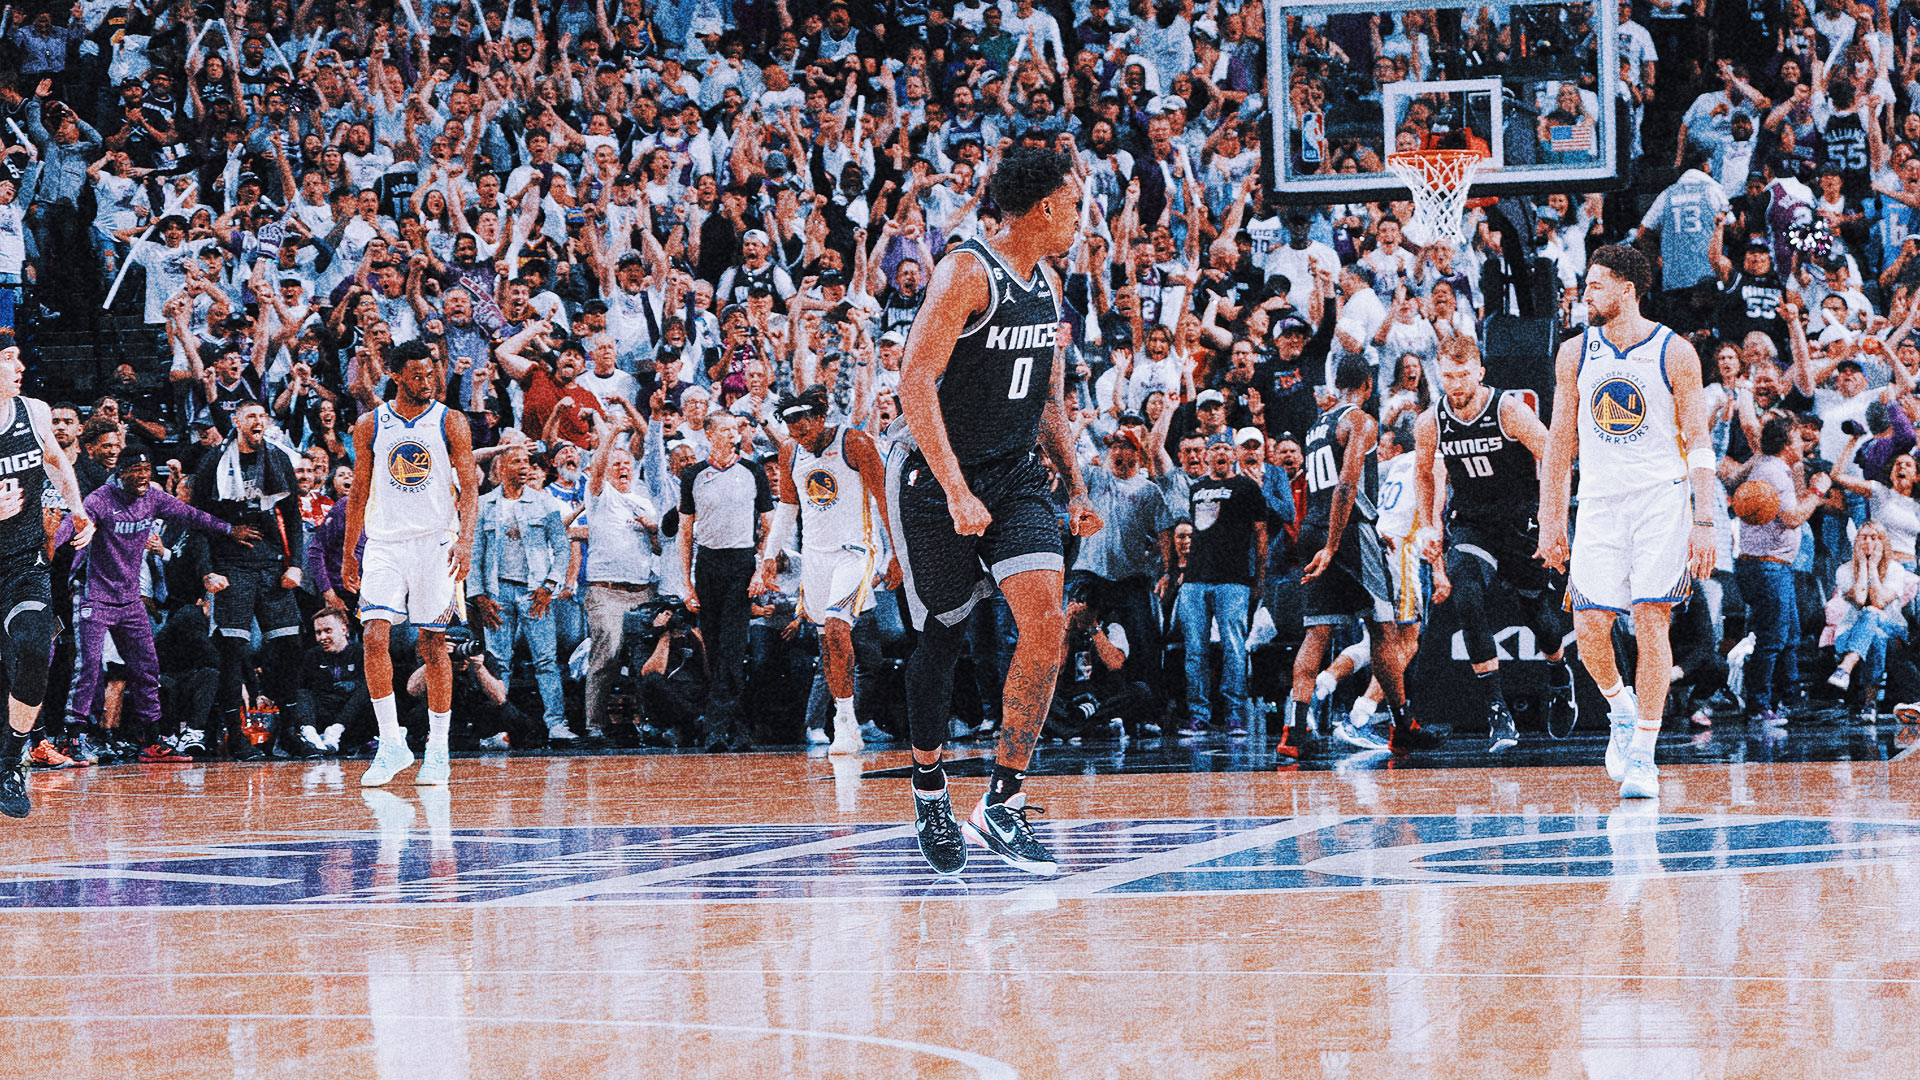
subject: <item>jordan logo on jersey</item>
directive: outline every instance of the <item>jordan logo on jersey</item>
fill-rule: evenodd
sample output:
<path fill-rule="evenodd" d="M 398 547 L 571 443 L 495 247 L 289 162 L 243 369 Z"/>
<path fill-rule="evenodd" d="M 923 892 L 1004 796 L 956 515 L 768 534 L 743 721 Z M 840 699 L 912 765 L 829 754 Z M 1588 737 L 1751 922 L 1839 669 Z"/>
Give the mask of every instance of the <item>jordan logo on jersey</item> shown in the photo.
<path fill-rule="evenodd" d="M 815 469 L 806 476 L 804 490 L 809 503 L 817 509 L 827 509 L 837 502 L 839 493 L 837 480 L 831 472 L 825 469 Z"/>
<path fill-rule="evenodd" d="M 1624 376 L 1615 376 L 1600 383 L 1591 395 L 1590 408 L 1596 431 L 1602 436 L 1616 442 L 1628 441 L 1637 433 L 1646 420 L 1647 406 L 1644 390 L 1636 381 Z"/>
<path fill-rule="evenodd" d="M 431 453 L 425 445 L 416 441 L 405 441 L 395 445 L 389 453 L 388 468 L 391 479 L 402 488 L 415 489 L 426 483 L 431 475 L 433 462 Z"/>

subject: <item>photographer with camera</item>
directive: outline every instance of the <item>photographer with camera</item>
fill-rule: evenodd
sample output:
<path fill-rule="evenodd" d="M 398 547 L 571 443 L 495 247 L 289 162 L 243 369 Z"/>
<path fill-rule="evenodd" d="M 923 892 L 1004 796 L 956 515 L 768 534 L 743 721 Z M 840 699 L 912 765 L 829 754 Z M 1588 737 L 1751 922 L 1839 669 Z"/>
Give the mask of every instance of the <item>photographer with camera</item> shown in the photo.
<path fill-rule="evenodd" d="M 669 600 L 641 607 L 627 617 L 627 639 L 630 645 L 629 666 L 636 674 L 644 721 L 637 734 L 643 746 L 679 747 L 699 744 L 705 730 L 712 730 L 706 716 L 711 699 L 706 649 L 694 616 L 682 604 Z"/>
<path fill-rule="evenodd" d="M 1124 738 L 1124 731 L 1154 718 L 1154 693 L 1146 683 L 1127 679 L 1124 673 L 1131 647 L 1125 628 L 1079 594 L 1068 600 L 1065 610 L 1067 625 L 1063 659 L 1046 732 L 1054 738 Z"/>
<path fill-rule="evenodd" d="M 478 747 L 483 750 L 504 750 L 514 746 L 537 746 L 540 727 L 509 702 L 507 683 L 495 668 L 497 662 L 480 641 L 474 640 L 465 628 L 453 627 L 447 631 L 448 650 L 453 676 L 453 715 L 461 717 L 469 733 L 478 737 Z M 422 666 L 415 669 L 406 682 L 406 694 L 424 706 L 426 690 L 426 668 Z"/>

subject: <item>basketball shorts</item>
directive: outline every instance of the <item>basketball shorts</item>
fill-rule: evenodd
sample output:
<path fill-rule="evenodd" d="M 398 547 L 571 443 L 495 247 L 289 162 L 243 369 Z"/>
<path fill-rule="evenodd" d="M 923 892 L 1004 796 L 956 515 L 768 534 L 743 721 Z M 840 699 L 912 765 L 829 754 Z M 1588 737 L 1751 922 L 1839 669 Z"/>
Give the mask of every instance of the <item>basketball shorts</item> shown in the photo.
<path fill-rule="evenodd" d="M 1550 591 L 1558 592 L 1563 584 L 1560 574 L 1548 568 L 1534 557 L 1539 545 L 1537 533 L 1467 521 L 1449 522 L 1446 543 L 1449 574 L 1458 558 L 1478 558 L 1501 580 L 1523 595 L 1535 595 Z"/>
<path fill-rule="evenodd" d="M 982 536 L 963 536 L 956 531 L 943 488 L 916 450 L 889 458 L 888 491 L 890 515 L 901 542 L 897 552 L 910 614 L 916 628 L 923 628 L 929 616 L 948 626 L 958 625 L 979 601 L 991 595 L 996 584 L 1025 571 L 1046 570 L 1064 574 L 1063 544 L 1046 471 L 1035 452 L 963 469 L 969 489 L 988 509 L 992 521 Z"/>
<path fill-rule="evenodd" d="M 850 545 L 823 551 L 803 549 L 800 568 L 801 584 L 799 600 L 801 610 L 812 623 L 823 626 L 830 618 L 851 625 L 873 605 L 874 554 L 864 546 Z"/>
<path fill-rule="evenodd" d="M 1398 624 L 1418 624 L 1422 619 L 1425 598 L 1422 565 L 1416 540 L 1410 537 L 1397 540 L 1383 539 L 1383 552 L 1389 574 L 1393 599 L 1393 616 L 1391 621 Z"/>
<path fill-rule="evenodd" d="M 1678 604 L 1689 598 L 1691 585 L 1688 563 L 1691 503 L 1685 478 L 1652 490 L 1602 498 L 1582 497 L 1571 546 L 1569 603 L 1573 610 L 1599 609 L 1625 614 L 1637 603 Z"/>
<path fill-rule="evenodd" d="M 211 596 L 211 618 L 218 636 L 245 639 L 250 638 L 256 618 L 264 641 L 299 636 L 302 620 L 293 591 L 280 585 L 285 570 L 277 565 L 239 568 L 216 568 L 213 572 L 228 579 L 228 587 Z"/>
<path fill-rule="evenodd" d="M 0 627 L 10 626 L 15 616 L 23 612 L 49 609 L 52 603 L 51 577 L 44 551 L 38 549 L 31 550 L 0 558 Z"/>
<path fill-rule="evenodd" d="M 405 540 L 387 541 L 368 538 L 361 561 L 362 573 L 359 614 L 362 621 L 382 619 L 396 623 L 407 622 L 419 629 L 445 629 L 462 616 L 460 589 L 454 578 L 452 565 L 453 537 L 430 535 Z"/>
<path fill-rule="evenodd" d="M 1347 536 L 1338 549 L 1331 564 L 1315 580 L 1303 582 L 1303 625 L 1346 625 L 1357 619 L 1379 624 L 1395 622 L 1397 595 L 1377 531 L 1371 524 L 1356 521 L 1348 526 Z M 1304 562 L 1325 546 L 1326 534 L 1322 528 L 1310 525 L 1302 528 L 1298 544 Z M 1413 575 L 1417 588 L 1417 566 Z"/>

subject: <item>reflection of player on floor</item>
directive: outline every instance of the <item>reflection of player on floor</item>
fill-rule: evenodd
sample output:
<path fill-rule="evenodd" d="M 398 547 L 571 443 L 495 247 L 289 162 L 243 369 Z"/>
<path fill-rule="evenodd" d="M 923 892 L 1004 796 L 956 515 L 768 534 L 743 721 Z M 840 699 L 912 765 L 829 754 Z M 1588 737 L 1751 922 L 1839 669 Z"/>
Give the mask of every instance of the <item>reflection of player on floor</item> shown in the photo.
<path fill-rule="evenodd" d="M 1479 350 L 1471 338 L 1457 337 L 1442 345 L 1438 369 L 1443 397 L 1418 420 L 1417 432 L 1419 517 L 1425 557 L 1436 566 L 1435 604 L 1452 602 L 1462 629 L 1468 660 L 1488 698 L 1490 753 L 1508 749 L 1519 742 L 1514 720 L 1505 698 L 1493 626 L 1488 619 L 1486 597 L 1496 581 L 1503 581 L 1518 594 L 1525 617 L 1549 663 L 1550 710 L 1571 707 L 1571 680 L 1562 655 L 1565 629 L 1554 580 L 1534 557 L 1539 543 L 1530 495 L 1537 490 L 1537 460 L 1546 453 L 1549 437 L 1545 425 L 1519 395 L 1486 387 Z M 1444 558 L 1439 525 L 1444 502 L 1446 530 Z"/>
<path fill-rule="evenodd" d="M 341 582 L 360 595 L 367 687 L 379 728 L 378 753 L 361 780 L 365 787 L 381 786 L 415 762 L 398 721 L 393 692 L 389 635 L 393 621 L 410 621 L 418 632 L 418 650 L 426 672 L 429 724 L 425 760 L 414 781 L 421 785 L 445 784 L 451 771 L 447 753 L 453 680 L 444 630 L 460 615 L 459 589 L 468 574 L 477 511 L 478 473 L 473 463 L 470 431 L 465 415 L 438 402 L 442 374 L 424 344 L 408 341 L 388 355 L 388 367 L 398 391 L 396 399 L 361 417 L 355 424 L 355 479 L 349 503 Z M 364 527 L 367 541 L 364 556 L 356 556 L 357 541 Z"/>
<path fill-rule="evenodd" d="M 1540 558 L 1552 567 L 1567 565 L 1570 473 L 1577 456 L 1581 469 L 1580 518 L 1571 549 L 1569 587 L 1582 663 L 1607 697 L 1612 731 L 1606 759 L 1610 777 L 1621 782 L 1621 797 L 1658 798 L 1658 773 L 1653 759 L 1673 667 L 1668 632 L 1674 606 L 1689 597 L 1692 578 L 1710 576 L 1715 560 L 1714 524 L 1709 512 L 1716 477 L 1697 354 L 1682 336 L 1642 315 L 1640 304 L 1651 288 L 1652 264 L 1631 247 L 1606 246 L 1593 253 L 1584 297 L 1593 321 L 1585 333 L 1562 344 L 1556 358 L 1556 388 L 1549 446 L 1540 484 Z M 1617 616 L 1631 613 L 1638 647 L 1637 704 L 1617 673 L 1610 631 Z"/>
<path fill-rule="evenodd" d="M 30 812 L 27 778 L 30 735 L 43 703 L 50 666 L 48 661 L 59 622 L 51 607 L 51 582 L 45 553 L 47 536 L 40 503 L 49 476 L 73 514 L 74 546 L 83 548 L 93 538 L 94 524 L 86 515 L 74 469 L 53 435 L 50 409 L 45 402 L 20 395 L 25 370 L 11 329 L 0 328 L 0 632 L 9 679 L 8 725 L 0 742 L 0 813 L 23 818 Z"/>
<path fill-rule="evenodd" d="M 1306 448 L 1307 508 L 1299 539 L 1301 550 L 1314 552 L 1302 572 L 1305 637 L 1295 659 L 1286 733 L 1275 751 L 1285 757 L 1310 757 L 1321 750 L 1320 719 L 1310 707 L 1320 666 L 1326 654 L 1333 628 L 1359 619 L 1367 624 L 1372 645 L 1372 663 L 1393 720 L 1392 747 L 1403 751 L 1427 740 L 1406 706 L 1403 675 L 1408 658 L 1401 653 L 1402 635 L 1389 630 L 1395 619 L 1394 593 L 1376 527 L 1378 423 L 1365 407 L 1374 387 L 1373 371 L 1361 356 L 1349 355 L 1336 368 L 1337 403 L 1318 418 L 1308 435 Z M 1355 742 L 1367 750 L 1379 747 Z"/>
<path fill-rule="evenodd" d="M 879 539 L 869 516 L 877 507 L 882 529 L 888 528 L 885 505 L 873 502 L 884 493 L 885 466 L 868 433 L 825 422 L 830 400 L 825 386 L 815 386 L 798 395 L 783 395 L 775 407 L 792 439 L 782 446 L 774 475 L 778 504 L 762 553 L 760 570 L 750 591 L 755 596 L 772 589 L 777 560 L 797 522 L 801 525 L 801 612 L 819 628 L 824 675 L 837 709 L 830 754 L 858 754 L 864 747 L 854 709 L 853 623 L 872 606 L 874 558 Z M 888 566 L 888 588 L 899 586 L 898 560 Z"/>
<path fill-rule="evenodd" d="M 1018 638 L 1005 678 L 1003 722 L 988 791 L 966 823 L 971 836 L 1012 866 L 1047 875 L 1058 868 L 1027 822 L 1022 783 L 1054 692 L 1065 639 L 1062 545 L 1045 470 L 1033 453 L 1038 442 L 1070 486 L 1069 528 L 1085 537 L 1102 527 L 1081 478 L 1064 405 L 1064 366 L 1056 354 L 1059 284 L 1044 259 L 1066 253 L 1074 241 L 1081 193 L 1068 155 L 1019 147 L 1009 149 L 988 183 L 1006 226 L 990 241 L 961 242 L 937 265 L 908 340 L 899 387 L 904 417 L 914 445 L 889 463 L 889 501 L 910 612 L 922 633 L 906 674 L 917 826 L 922 851 L 937 873 L 954 874 L 964 867 L 966 850 L 952 816 L 940 754 L 949 728 L 953 671 L 965 639 L 964 623 L 973 606 L 998 584 L 1017 624 Z"/>

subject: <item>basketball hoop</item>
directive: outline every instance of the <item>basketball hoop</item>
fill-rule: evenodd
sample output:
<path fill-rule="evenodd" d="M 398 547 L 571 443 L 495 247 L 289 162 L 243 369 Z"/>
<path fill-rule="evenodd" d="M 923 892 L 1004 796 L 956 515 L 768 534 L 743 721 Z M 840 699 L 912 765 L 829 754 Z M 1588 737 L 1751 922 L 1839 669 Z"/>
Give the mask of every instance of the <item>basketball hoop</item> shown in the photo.
<path fill-rule="evenodd" d="M 1462 230 L 1462 215 L 1469 188 L 1487 157 L 1477 150 L 1427 149 L 1388 154 L 1386 161 L 1388 168 L 1410 187 L 1416 208 L 1414 218 L 1402 230 L 1408 240 L 1422 248 L 1440 242 L 1449 243 L 1457 251 L 1466 245 Z"/>

